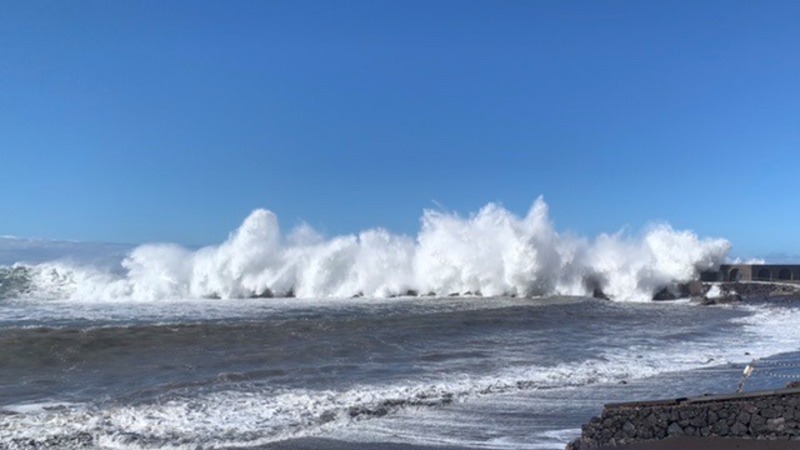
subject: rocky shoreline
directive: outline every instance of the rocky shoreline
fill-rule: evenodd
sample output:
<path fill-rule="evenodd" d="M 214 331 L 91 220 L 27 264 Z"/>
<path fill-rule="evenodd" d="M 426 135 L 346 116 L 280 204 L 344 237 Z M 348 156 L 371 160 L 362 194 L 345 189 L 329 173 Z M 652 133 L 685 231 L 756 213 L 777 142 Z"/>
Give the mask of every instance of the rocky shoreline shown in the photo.
<path fill-rule="evenodd" d="M 746 301 L 772 300 L 800 298 L 800 283 L 764 282 L 755 281 L 749 282 L 707 282 L 693 281 L 689 283 L 676 285 L 671 288 L 663 288 L 654 295 L 653 301 L 665 301 L 683 298 L 690 298 L 694 301 L 706 305 L 725 304 Z"/>
<path fill-rule="evenodd" d="M 583 450 L 618 447 L 639 443 L 678 438 L 722 438 L 766 440 L 800 440 L 800 388 L 788 388 L 775 391 L 756 392 L 723 396 L 710 396 L 606 405 L 601 415 L 593 418 L 583 426 L 581 437 L 567 445 L 566 450 Z"/>
<path fill-rule="evenodd" d="M 614 404 L 606 405 L 601 415 L 583 426 L 581 437 L 568 444 L 567 450 L 579 450 L 621 448 L 638 450 L 672 448 L 676 449 L 739 448 L 800 448 L 800 382 L 793 382 L 781 390 L 749 393 Z M 704 305 L 728 304 L 742 302 L 787 301 L 800 299 L 800 284 L 776 282 L 705 282 L 695 281 L 659 291 L 654 297 L 654 302 L 687 298 Z M 755 440 L 764 443 L 778 441 L 792 443 L 775 446 L 755 444 Z"/>

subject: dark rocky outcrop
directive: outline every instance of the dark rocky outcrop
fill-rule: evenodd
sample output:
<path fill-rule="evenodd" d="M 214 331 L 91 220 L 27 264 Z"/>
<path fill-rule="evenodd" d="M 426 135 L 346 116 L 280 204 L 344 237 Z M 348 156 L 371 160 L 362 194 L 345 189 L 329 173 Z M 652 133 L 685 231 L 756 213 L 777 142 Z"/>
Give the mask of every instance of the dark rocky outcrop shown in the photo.
<path fill-rule="evenodd" d="M 702 282 L 698 281 L 692 281 L 682 286 L 685 296 L 692 297 L 702 297 L 707 293 L 708 289 Z"/>
<path fill-rule="evenodd" d="M 56 449 L 81 449 L 94 447 L 94 438 L 90 433 L 80 432 L 75 434 L 50 436 L 45 438 L 37 439 L 12 439 L 9 448 L 31 450 Z"/>
<path fill-rule="evenodd" d="M 673 300 L 680 298 L 669 289 L 670 288 L 665 287 L 660 290 L 654 294 L 653 299 L 655 301 L 663 301 Z"/>
<path fill-rule="evenodd" d="M 795 297 L 800 295 L 800 284 L 793 284 L 773 282 L 732 282 L 730 283 L 720 283 L 719 285 L 723 292 L 734 293 L 739 295 L 745 299 L 757 298 L 765 299 L 787 297 Z"/>
<path fill-rule="evenodd" d="M 704 305 L 715 305 L 735 303 L 742 302 L 743 300 L 742 296 L 738 294 L 734 293 L 729 293 L 716 297 L 704 297 L 694 298 L 695 300 Z"/>
<path fill-rule="evenodd" d="M 273 298 L 274 294 L 273 293 L 269 288 L 265 288 L 263 291 L 259 292 L 254 292 L 251 296 L 251 298 Z"/>
<path fill-rule="evenodd" d="M 667 401 L 632 403 L 606 406 L 600 417 L 595 417 L 582 427 L 582 436 L 568 445 L 566 450 L 581 450 L 620 446 L 639 442 L 677 437 L 724 437 L 754 439 L 765 439 L 800 440 L 800 388 L 790 388 L 785 390 L 715 397 L 711 396 Z"/>
<path fill-rule="evenodd" d="M 703 305 L 713 305 L 735 303 L 745 301 L 752 301 L 800 298 L 800 284 L 795 284 L 776 282 L 708 282 L 694 281 L 663 288 L 654 293 L 653 301 L 673 300 L 679 298 L 689 298 Z"/>

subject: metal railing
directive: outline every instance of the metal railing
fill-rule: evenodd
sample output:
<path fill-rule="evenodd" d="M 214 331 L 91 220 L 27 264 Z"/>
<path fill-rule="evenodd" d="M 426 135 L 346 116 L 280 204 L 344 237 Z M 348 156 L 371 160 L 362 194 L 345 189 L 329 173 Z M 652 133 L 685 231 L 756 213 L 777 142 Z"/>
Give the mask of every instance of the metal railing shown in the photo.
<path fill-rule="evenodd" d="M 762 360 L 754 359 L 744 368 L 742 376 L 737 388 L 737 393 L 744 392 L 745 384 L 755 373 L 759 376 L 763 376 L 772 378 L 790 380 L 797 383 L 796 387 L 800 387 L 800 362 L 790 361 L 792 362 Z"/>

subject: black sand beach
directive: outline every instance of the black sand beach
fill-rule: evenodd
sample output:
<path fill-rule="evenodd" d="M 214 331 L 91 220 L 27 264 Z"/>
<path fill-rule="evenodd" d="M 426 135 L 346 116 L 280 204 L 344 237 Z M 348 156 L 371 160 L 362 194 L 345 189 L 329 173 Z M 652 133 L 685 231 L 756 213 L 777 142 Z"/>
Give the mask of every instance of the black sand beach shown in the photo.
<path fill-rule="evenodd" d="M 800 449 L 800 441 L 736 439 L 732 438 L 674 438 L 640 443 L 616 447 L 605 447 L 600 450 L 796 450 Z M 425 446 L 379 442 L 371 443 L 363 443 L 347 442 L 327 439 L 305 438 L 270 444 L 259 448 L 259 450 L 318 450 L 322 449 L 335 450 L 468 450 L 468 447 L 453 447 Z"/>
<path fill-rule="evenodd" d="M 324 449 L 329 450 L 469 450 L 469 447 L 445 446 L 430 446 L 380 442 L 373 442 L 363 443 L 342 441 L 330 439 L 314 438 L 302 438 L 269 444 L 258 448 L 258 450 L 320 450 Z"/>

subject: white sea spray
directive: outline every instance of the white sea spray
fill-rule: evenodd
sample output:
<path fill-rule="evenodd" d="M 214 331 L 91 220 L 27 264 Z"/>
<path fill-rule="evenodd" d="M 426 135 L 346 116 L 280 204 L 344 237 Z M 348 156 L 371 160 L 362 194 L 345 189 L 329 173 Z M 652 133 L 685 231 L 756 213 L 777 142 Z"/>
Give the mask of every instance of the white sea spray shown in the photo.
<path fill-rule="evenodd" d="M 326 239 L 305 224 L 284 236 L 275 213 L 262 209 L 254 210 L 223 244 L 192 250 L 173 244 L 146 244 L 133 249 L 122 262 L 123 274 L 62 262 L 50 262 L 25 267 L 31 280 L 23 296 L 31 297 L 110 301 L 122 299 L 149 301 L 164 299 L 208 297 L 235 298 L 254 296 L 294 296 L 308 298 L 364 296 L 381 297 L 410 294 L 431 295 L 471 294 L 487 296 L 510 295 L 591 295 L 597 288 L 616 301 L 647 301 L 661 288 L 694 279 L 700 271 L 714 268 L 724 261 L 731 246 L 725 239 L 704 239 L 689 231 L 676 231 L 666 224 L 653 225 L 639 237 L 620 232 L 589 239 L 558 232 L 549 216 L 547 204 L 540 197 L 523 218 L 494 203 L 467 217 L 446 211 L 426 210 L 421 218 L 421 228 L 415 238 L 378 229 Z"/>

